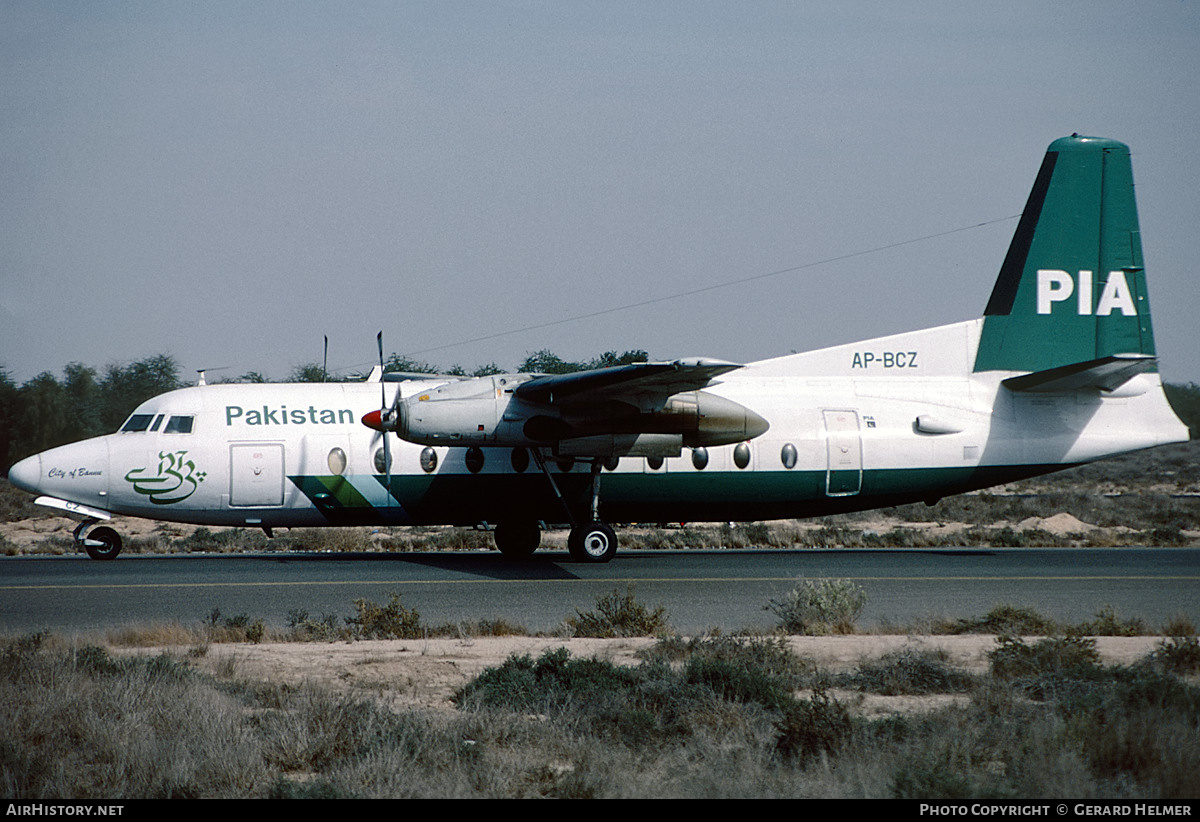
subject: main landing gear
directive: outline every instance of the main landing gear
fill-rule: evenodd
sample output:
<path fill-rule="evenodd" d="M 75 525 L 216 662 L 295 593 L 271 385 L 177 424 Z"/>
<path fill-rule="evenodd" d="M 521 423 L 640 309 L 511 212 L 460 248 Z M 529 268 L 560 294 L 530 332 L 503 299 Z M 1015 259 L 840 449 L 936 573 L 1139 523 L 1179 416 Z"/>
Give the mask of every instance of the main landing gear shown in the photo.
<path fill-rule="evenodd" d="M 575 560 L 581 562 L 601 563 L 609 561 L 615 556 L 618 546 L 617 538 L 612 528 L 604 522 L 594 520 L 589 522 L 573 526 L 568 539 L 568 549 Z"/>
<path fill-rule="evenodd" d="M 107 526 L 93 527 L 98 520 L 90 519 L 79 524 L 73 532 L 73 537 L 77 545 L 83 548 L 92 560 L 111 560 L 116 558 L 122 549 L 122 541 L 120 535 L 113 529 Z"/>
<path fill-rule="evenodd" d="M 526 559 L 534 553 L 540 545 L 541 531 L 539 524 L 533 520 L 512 520 L 498 523 L 493 532 L 493 538 L 497 548 L 505 557 L 512 559 Z"/>
<path fill-rule="evenodd" d="M 601 563 L 610 561 L 617 552 L 618 542 L 615 532 L 609 525 L 599 519 L 599 497 L 602 460 L 596 457 L 591 463 L 591 497 L 588 521 L 579 522 L 564 498 L 539 449 L 530 449 L 539 468 L 543 472 L 567 515 L 572 527 L 568 539 L 568 550 L 576 562 Z M 530 520 L 518 520 L 498 523 L 493 534 L 497 548 L 507 557 L 518 559 L 528 558 L 539 547 L 541 534 L 538 524 Z"/>

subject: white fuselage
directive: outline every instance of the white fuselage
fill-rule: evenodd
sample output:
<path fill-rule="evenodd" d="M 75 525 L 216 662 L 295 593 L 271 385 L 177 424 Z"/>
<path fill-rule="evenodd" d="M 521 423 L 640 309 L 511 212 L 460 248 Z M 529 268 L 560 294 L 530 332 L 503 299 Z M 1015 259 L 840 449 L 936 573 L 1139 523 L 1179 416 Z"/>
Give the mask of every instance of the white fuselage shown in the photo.
<path fill-rule="evenodd" d="M 1187 439 L 1187 431 L 1170 410 L 1156 373 L 1141 374 L 1114 392 L 1020 393 L 1000 385 L 1012 372 L 972 372 L 982 319 L 754 363 L 726 375 L 705 391 L 740 403 L 770 423 L 767 432 L 748 441 L 657 458 L 623 457 L 601 476 L 600 510 L 609 521 L 756 520 L 804 516 L 938 498 L 1120 453 Z M 381 406 L 446 381 L 384 382 L 380 382 L 204 385 L 174 391 L 145 402 L 134 412 L 135 428 L 46 451 L 14 465 L 9 477 L 18 485 L 87 515 L 119 514 L 202 524 L 271 527 L 362 524 L 493 523 L 513 513 L 548 521 L 566 521 L 545 475 L 515 449 L 417 445 L 366 427 L 359 420 Z M 550 469 L 570 506 L 587 506 L 589 466 L 563 462 Z M 385 464 L 382 437 L 389 437 Z"/>

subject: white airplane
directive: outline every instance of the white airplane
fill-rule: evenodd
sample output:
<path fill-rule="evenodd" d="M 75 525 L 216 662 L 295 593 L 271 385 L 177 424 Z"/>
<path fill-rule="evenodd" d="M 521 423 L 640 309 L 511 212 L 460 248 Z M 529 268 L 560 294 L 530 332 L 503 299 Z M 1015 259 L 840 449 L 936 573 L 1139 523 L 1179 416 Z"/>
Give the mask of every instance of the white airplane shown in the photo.
<path fill-rule="evenodd" d="M 1157 369 L 1128 147 L 1113 140 L 1073 135 L 1051 143 L 981 319 L 741 365 L 703 358 L 628 365 L 557 376 L 520 373 L 474 378 L 396 378 L 378 369 L 363 383 L 197 385 L 163 394 L 140 405 L 116 433 L 45 451 L 14 464 L 8 478 L 43 504 L 83 516 L 75 537 L 93 559 L 113 559 L 121 549 L 120 535 L 100 522 L 118 514 L 207 525 L 260 527 L 449 524 L 494 526 L 495 545 L 505 556 L 526 557 L 539 547 L 541 522 L 570 522 L 570 553 L 581 562 L 608 562 L 618 549 L 610 521 L 753 521 L 814 516 L 925 501 L 1030 477 L 1121 453 L 1186 440 L 1189 434 L 1166 401 Z"/>

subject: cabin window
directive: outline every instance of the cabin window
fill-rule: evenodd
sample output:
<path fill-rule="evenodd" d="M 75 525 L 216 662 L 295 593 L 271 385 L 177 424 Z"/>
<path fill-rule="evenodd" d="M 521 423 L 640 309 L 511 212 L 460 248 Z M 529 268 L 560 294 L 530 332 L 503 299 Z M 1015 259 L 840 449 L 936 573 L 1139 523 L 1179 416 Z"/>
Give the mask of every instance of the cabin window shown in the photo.
<path fill-rule="evenodd" d="M 190 434 L 193 430 L 194 417 L 190 415 L 185 416 L 172 416 L 168 421 L 163 433 L 173 433 Z"/>
<path fill-rule="evenodd" d="M 432 473 L 437 468 L 438 459 L 436 451 L 431 447 L 426 446 L 421 452 L 419 460 L 422 470 L 427 473 Z"/>
<path fill-rule="evenodd" d="M 327 457 L 327 463 L 330 470 L 334 475 L 342 475 L 346 469 L 348 462 L 344 450 L 339 447 L 333 447 L 330 451 Z"/>
<path fill-rule="evenodd" d="M 782 447 L 780 456 L 781 462 L 786 469 L 792 469 L 797 465 L 798 455 L 796 447 L 792 443 L 787 443 Z"/>
<path fill-rule="evenodd" d="M 702 470 L 707 466 L 709 457 L 707 449 L 703 447 L 699 447 L 692 450 L 692 462 L 695 469 Z"/>
<path fill-rule="evenodd" d="M 513 448 L 510 459 L 513 470 L 519 473 L 525 472 L 528 468 L 530 463 L 530 459 L 528 451 L 522 447 Z"/>
<path fill-rule="evenodd" d="M 381 474 L 388 473 L 390 468 L 390 455 L 385 452 L 384 448 L 378 448 L 373 455 L 373 462 L 376 473 Z"/>
<path fill-rule="evenodd" d="M 663 457 L 659 456 L 646 457 L 649 470 L 656 471 L 661 469 L 664 463 Z"/>
<path fill-rule="evenodd" d="M 484 454 L 480 448 L 473 446 L 467 450 L 464 458 L 466 466 L 471 473 L 477 473 L 483 468 L 485 460 Z"/>
<path fill-rule="evenodd" d="M 748 443 L 742 442 L 735 447 L 733 454 L 734 463 L 740 469 L 744 469 L 748 467 L 751 459 L 751 451 Z"/>
<path fill-rule="evenodd" d="M 121 428 L 121 432 L 142 432 L 147 431 L 154 419 L 154 414 L 133 414 Z"/>

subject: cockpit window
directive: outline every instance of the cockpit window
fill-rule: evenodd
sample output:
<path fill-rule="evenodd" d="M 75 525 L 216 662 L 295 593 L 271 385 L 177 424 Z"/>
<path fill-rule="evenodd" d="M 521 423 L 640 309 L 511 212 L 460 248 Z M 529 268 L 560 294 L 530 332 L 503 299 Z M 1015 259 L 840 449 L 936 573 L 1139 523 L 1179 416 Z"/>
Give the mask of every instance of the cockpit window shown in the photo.
<path fill-rule="evenodd" d="M 164 433 L 177 433 L 188 434 L 192 433 L 194 417 L 189 415 L 187 416 L 172 416 L 164 429 Z"/>
<path fill-rule="evenodd" d="M 194 420 L 194 415 L 183 415 L 171 416 L 168 420 L 164 414 L 133 414 L 119 430 L 124 433 L 133 432 L 157 432 L 161 429 L 162 433 L 168 433 L 189 434 L 193 432 Z"/>
<path fill-rule="evenodd" d="M 146 431 L 150 426 L 154 418 L 154 414 L 134 414 L 129 418 L 121 429 L 122 432 L 139 432 Z"/>

